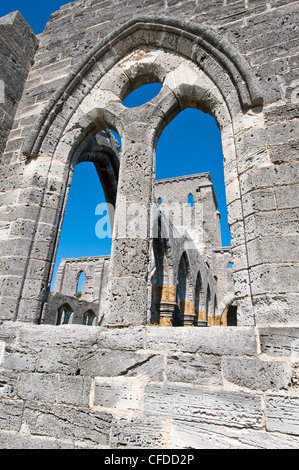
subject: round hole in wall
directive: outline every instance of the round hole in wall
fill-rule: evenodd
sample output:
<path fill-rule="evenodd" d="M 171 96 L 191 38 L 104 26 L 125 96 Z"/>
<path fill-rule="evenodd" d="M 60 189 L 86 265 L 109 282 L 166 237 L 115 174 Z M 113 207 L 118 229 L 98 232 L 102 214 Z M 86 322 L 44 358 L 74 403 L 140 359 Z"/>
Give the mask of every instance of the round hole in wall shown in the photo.
<path fill-rule="evenodd" d="M 128 108 L 138 107 L 150 101 L 158 95 L 162 87 L 161 83 L 156 82 L 152 83 L 146 84 L 137 88 L 133 91 L 123 100 L 122 104 Z"/>

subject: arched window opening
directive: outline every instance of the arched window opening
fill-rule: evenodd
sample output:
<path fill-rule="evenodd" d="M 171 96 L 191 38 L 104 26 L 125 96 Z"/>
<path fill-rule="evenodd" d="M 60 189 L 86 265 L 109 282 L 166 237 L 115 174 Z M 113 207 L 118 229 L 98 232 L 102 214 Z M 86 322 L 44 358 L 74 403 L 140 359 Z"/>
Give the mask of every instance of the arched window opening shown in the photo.
<path fill-rule="evenodd" d="M 76 295 L 78 298 L 82 296 L 83 284 L 84 286 L 85 279 L 86 277 L 84 272 L 82 270 L 79 274 L 78 278 L 76 291 Z"/>
<path fill-rule="evenodd" d="M 220 224 L 218 238 L 216 241 L 219 247 L 219 242 L 224 246 L 230 246 L 230 231 L 228 226 L 224 174 L 223 156 L 221 138 L 221 134 L 214 117 L 200 110 L 191 108 L 187 108 L 178 114 L 164 129 L 160 136 L 156 146 L 156 182 L 166 179 L 193 175 L 206 174 L 205 185 L 209 178 L 209 173 L 214 190 L 213 198 L 217 206 L 222 218 L 214 223 Z M 190 186 L 193 180 L 186 180 L 184 188 L 189 190 L 189 194 L 194 194 L 196 190 L 200 194 L 206 190 L 204 188 L 200 191 L 199 185 L 194 181 L 194 190 L 190 191 Z M 163 202 L 168 203 L 169 197 L 173 198 L 173 191 L 168 198 L 162 194 Z M 210 230 L 212 234 L 216 235 L 217 230 L 211 226 Z M 214 220 L 213 213 L 208 216 Z M 179 182 L 176 187 L 184 184 Z M 195 201 L 193 203 L 195 207 Z"/>
<path fill-rule="evenodd" d="M 206 316 L 209 321 L 210 308 L 211 298 L 211 293 L 209 285 L 208 285 L 207 289 L 206 300 Z"/>
<path fill-rule="evenodd" d="M 195 316 L 194 306 L 194 302 L 192 290 L 191 277 L 189 263 L 188 258 L 185 251 L 180 260 L 178 269 L 177 284 L 177 299 L 179 311 L 179 315 L 177 319 L 179 325 L 189 326 L 194 324 Z"/>
<path fill-rule="evenodd" d="M 227 313 L 227 326 L 237 326 L 237 305 L 235 301 L 228 306 Z"/>
<path fill-rule="evenodd" d="M 189 207 L 193 207 L 193 195 L 191 194 L 189 194 L 188 199 L 188 205 Z"/>
<path fill-rule="evenodd" d="M 93 326 L 95 322 L 96 316 L 93 310 L 92 311 L 91 309 L 84 313 L 83 320 L 83 325 L 89 326 Z"/>
<path fill-rule="evenodd" d="M 57 238 L 56 257 L 53 270 L 51 285 L 51 291 L 64 293 L 61 289 L 61 281 L 56 286 L 56 277 L 60 263 L 65 258 L 75 258 L 106 255 L 110 255 L 111 251 L 114 210 L 116 200 L 121 144 L 120 136 L 114 131 L 107 130 L 96 135 L 87 145 L 74 168 L 65 206 L 63 221 Z M 77 289 L 77 294 L 83 289 Z"/>
<path fill-rule="evenodd" d="M 206 312 L 203 310 L 202 305 L 203 300 L 202 297 L 202 280 L 200 272 L 198 272 L 196 280 L 195 293 L 195 322 L 194 324 L 198 326 L 201 325 L 205 325 L 207 321 L 206 316 Z"/>
<path fill-rule="evenodd" d="M 56 325 L 62 325 L 70 323 L 73 312 L 72 308 L 67 304 L 64 304 L 58 309 Z"/>
<path fill-rule="evenodd" d="M 122 103 L 125 107 L 130 108 L 137 107 L 142 105 L 150 101 L 158 95 L 162 87 L 161 83 L 155 82 L 146 84 L 139 87 L 134 90 L 126 96 Z"/>
<path fill-rule="evenodd" d="M 160 196 L 158 199 L 158 204 L 161 205 L 162 203 L 162 199 Z"/>

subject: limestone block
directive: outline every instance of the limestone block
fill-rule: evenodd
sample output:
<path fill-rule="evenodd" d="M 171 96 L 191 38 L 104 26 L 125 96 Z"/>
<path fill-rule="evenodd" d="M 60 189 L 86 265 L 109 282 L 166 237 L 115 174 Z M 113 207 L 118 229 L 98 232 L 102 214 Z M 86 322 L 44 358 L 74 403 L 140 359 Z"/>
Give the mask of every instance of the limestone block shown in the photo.
<path fill-rule="evenodd" d="M 1 429 L 5 430 L 14 431 L 19 431 L 21 427 L 22 422 L 22 418 L 24 407 L 23 401 L 19 400 L 3 399 L 0 403 L 0 411 Z"/>
<path fill-rule="evenodd" d="M 245 195 L 242 200 L 243 204 L 244 216 L 245 217 L 258 211 L 276 210 L 276 202 L 273 188 L 270 189 L 264 189 L 250 192 L 250 193 Z"/>
<path fill-rule="evenodd" d="M 242 387 L 246 387 L 256 390 L 262 390 L 273 389 L 271 390 L 287 389 L 290 383 L 291 377 L 291 371 L 289 367 L 286 363 L 278 361 L 268 361 L 252 358 L 229 358 L 225 357 L 223 360 L 223 372 L 225 379 L 232 383 Z"/>
<path fill-rule="evenodd" d="M 144 301 L 146 297 L 146 286 L 144 280 L 124 278 L 122 279 L 112 279 L 108 285 L 108 298 L 107 313 L 104 319 L 103 324 L 104 326 L 109 325 L 117 325 L 136 326 L 145 325 L 146 321 L 146 315 Z"/>
<path fill-rule="evenodd" d="M 114 413 L 132 411 L 141 411 L 142 407 L 143 387 L 143 381 L 136 378 L 116 377 L 113 378 L 109 377 L 103 377 L 101 378 L 97 377 L 95 383 L 93 407 L 101 407 L 101 409 L 112 410 Z"/>
<path fill-rule="evenodd" d="M 40 352 L 45 348 L 59 347 L 63 349 L 70 348 L 75 350 L 79 348 L 89 348 L 96 344 L 99 328 L 95 327 L 89 327 L 78 325 L 65 325 L 57 327 L 54 327 L 50 325 L 28 325 L 20 323 L 16 323 L 20 326 L 19 345 L 33 351 Z"/>
<path fill-rule="evenodd" d="M 296 185 L 292 185 L 288 186 L 278 187 L 275 188 L 275 192 L 277 203 L 277 207 L 278 209 L 289 208 L 299 207 L 299 186 L 298 184 Z"/>
<path fill-rule="evenodd" d="M 3 367 L 8 370 L 23 371 L 34 371 L 35 369 L 37 359 L 35 355 L 31 354 L 26 354 L 26 351 L 22 351 L 20 352 L 6 353 L 3 360 Z"/>
<path fill-rule="evenodd" d="M 80 353 L 80 373 L 84 376 L 103 376 L 107 377 L 126 376 L 138 376 L 145 377 L 151 380 L 163 380 L 163 375 L 164 361 L 163 356 L 152 354 L 148 352 L 138 353 L 127 351 L 114 350 L 110 351 L 100 351 L 97 349 L 94 350 Z"/>
<path fill-rule="evenodd" d="M 238 429 L 230 428 L 226 426 L 221 426 L 203 423 L 185 422 L 174 420 L 170 424 L 170 447 L 176 449 L 188 448 L 201 449 L 296 449 L 298 446 L 298 439 L 296 436 L 284 435 L 279 432 L 266 432 L 262 430 Z"/>
<path fill-rule="evenodd" d="M 56 403 L 83 406 L 88 406 L 89 400 L 89 393 L 91 385 L 91 380 L 88 378 L 76 376 L 68 376 L 53 374 L 31 373 L 22 373 L 20 377 L 20 381 L 18 389 L 18 396 L 24 400 L 37 401 L 48 403 Z"/>
<path fill-rule="evenodd" d="M 121 329 L 123 328 L 116 329 L 112 329 L 102 328 L 98 336 L 98 344 L 100 348 L 117 350 L 116 349 L 133 351 L 143 348 L 145 340 L 145 327 L 130 327 L 132 328 Z"/>
<path fill-rule="evenodd" d="M 294 396 L 283 396 L 266 394 L 265 399 L 265 410 L 266 426 L 266 430 L 271 431 L 277 431 L 281 433 L 291 434 L 298 436 L 299 434 L 299 409 L 298 404 L 299 398 Z"/>
<path fill-rule="evenodd" d="M 111 426 L 111 418 L 110 414 L 97 411 L 93 411 L 88 408 L 74 407 L 28 402 L 27 401 L 24 413 L 24 421 L 28 427 L 31 434 L 42 436 L 53 437 L 60 440 L 69 439 L 84 442 L 88 439 L 89 443 L 95 445 L 108 445 Z"/>
<path fill-rule="evenodd" d="M 38 356 L 36 370 L 37 372 L 65 374 L 66 375 L 73 375 L 78 373 L 79 367 L 78 368 L 79 351 L 75 349 L 69 348 L 46 347 L 41 350 Z"/>
<path fill-rule="evenodd" d="M 14 398 L 16 394 L 17 387 L 18 381 L 18 372 L 7 370 L 2 370 L 0 373 L 0 399 Z"/>
<path fill-rule="evenodd" d="M 297 292 L 298 286 L 298 269 L 296 265 L 292 266 L 285 264 L 264 264 L 264 265 L 251 268 L 251 276 L 252 290 L 253 294 L 260 294 L 264 292 L 268 293 L 283 292 L 287 293 L 290 292 Z"/>
<path fill-rule="evenodd" d="M 141 278 L 145 276 L 148 257 L 148 241 L 142 237 L 143 233 L 139 234 L 141 229 L 138 225 L 141 221 L 137 221 L 137 228 L 134 231 L 135 225 L 129 219 L 127 229 L 131 234 L 132 232 L 131 238 L 122 238 L 115 241 L 113 262 L 111 270 L 111 275 L 115 277 L 124 277 Z"/>
<path fill-rule="evenodd" d="M 170 354 L 167 358 L 166 376 L 168 381 L 173 382 L 181 382 L 198 384 L 208 386 L 222 385 L 221 361 L 219 357 L 197 355 L 185 353 L 178 354 Z"/>
<path fill-rule="evenodd" d="M 246 232 L 248 241 L 259 236 L 289 235 L 298 233 L 298 211 L 295 209 L 284 209 L 279 211 L 271 211 L 256 213 L 252 216 L 248 216 L 246 220 Z"/>
<path fill-rule="evenodd" d="M 260 343 L 261 347 L 261 352 L 266 354 L 270 356 L 289 357 L 293 360 L 299 360 L 299 328 L 293 327 L 289 327 L 285 326 L 278 328 L 273 327 L 263 328 L 259 328 Z"/>
<path fill-rule="evenodd" d="M 299 296 L 297 293 L 281 294 L 279 293 L 275 294 L 266 294 L 255 296 L 253 298 L 253 304 L 256 316 L 257 323 L 262 325 L 269 324 L 280 324 L 285 326 L 290 325 L 297 325 L 298 317 L 298 308 Z"/>
<path fill-rule="evenodd" d="M 216 327 L 202 328 L 190 328 L 178 327 L 174 328 L 164 327 L 147 327 L 147 347 L 153 350 L 175 351 L 191 353 L 218 354 L 224 355 L 243 354 L 254 355 L 256 350 L 254 331 L 251 327 L 242 327 L 238 328 L 232 327 L 220 328 Z"/>
<path fill-rule="evenodd" d="M 58 449 L 73 449 L 74 447 L 73 443 L 69 441 L 64 441 L 53 439 L 55 438 L 38 437 L 24 434 L 24 433 L 16 434 L 11 433 L 13 432 L 1 432 L 0 439 L 0 449 L 31 449 L 35 450 L 40 449 L 47 449 L 51 450 Z"/>
<path fill-rule="evenodd" d="M 241 428 L 246 427 L 257 429 L 262 427 L 262 414 L 260 396 L 253 394 L 248 394 L 240 392 L 235 392 L 203 390 L 198 387 L 190 387 L 179 385 L 154 385 L 150 384 L 145 387 L 144 413 L 151 415 L 166 416 L 171 418 L 182 419 L 199 423 L 206 423 L 237 427 Z M 172 403 L 176 404 L 175 408 Z"/>
<path fill-rule="evenodd" d="M 146 417 L 132 417 L 127 419 L 123 418 L 119 419 L 115 418 L 112 425 L 111 438 L 111 446 L 114 448 L 147 448 L 147 449 L 167 446 L 167 425 L 165 421 L 150 417 L 144 416 Z"/>
<path fill-rule="evenodd" d="M 298 236 L 292 235 L 282 237 L 273 237 L 269 236 L 249 241 L 247 245 L 248 251 L 248 257 L 250 265 L 255 265 L 265 263 L 285 263 L 287 262 L 294 263 L 299 261 L 298 246 Z"/>

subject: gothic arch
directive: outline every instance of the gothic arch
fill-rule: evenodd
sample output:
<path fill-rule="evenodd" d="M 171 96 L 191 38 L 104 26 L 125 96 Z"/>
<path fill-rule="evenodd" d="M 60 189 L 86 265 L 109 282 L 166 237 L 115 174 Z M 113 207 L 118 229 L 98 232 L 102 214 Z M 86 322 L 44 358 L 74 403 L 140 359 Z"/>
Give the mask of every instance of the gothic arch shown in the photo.
<path fill-rule="evenodd" d="M 206 62 L 204 70 L 207 75 L 215 78 L 215 66 L 216 62 L 220 64 L 225 75 L 231 77 L 237 90 L 243 109 L 262 105 L 262 96 L 255 76 L 246 60 L 239 51 L 224 38 L 212 29 L 201 25 L 191 24 L 181 20 L 157 17 L 142 17 L 131 20 L 98 43 L 68 77 L 63 85 L 56 92 L 51 100 L 36 120 L 35 127 L 25 143 L 23 153 L 28 156 L 38 155 L 43 141 L 57 115 L 68 116 L 67 123 L 74 110 L 62 110 L 70 97 L 73 97 L 80 88 L 88 88 L 81 96 L 85 96 L 98 81 L 104 73 L 108 71 L 127 53 L 142 46 L 157 47 L 173 51 L 202 64 Z M 131 87 L 125 80 L 125 85 L 122 89 L 122 100 L 130 88 L 137 88 L 139 81 L 137 77 L 143 76 L 142 83 L 153 80 L 153 72 L 143 71 L 131 80 Z M 96 70 L 99 62 L 105 63 L 104 70 Z M 213 59 L 209 65 L 207 63 L 209 58 Z"/>
<path fill-rule="evenodd" d="M 248 121 L 247 130 L 263 124 L 263 113 L 245 112 L 262 103 L 256 79 L 246 61 L 236 49 L 212 30 L 202 27 L 165 19 L 142 18 L 130 22 L 96 46 L 84 62 L 70 75 L 61 89 L 57 91 L 38 119 L 34 130 L 26 141 L 23 152 L 28 158 L 27 168 L 30 173 L 33 166 L 37 172 L 43 163 L 40 155 L 46 156 L 49 160 L 49 170 L 59 162 L 63 169 L 61 189 L 62 196 L 55 207 L 62 214 L 71 177 L 71 167 L 81 158 L 93 136 L 108 128 L 118 131 L 122 139 L 122 170 L 119 175 L 118 188 L 127 201 L 137 200 L 145 207 L 150 204 L 152 191 L 151 178 L 155 145 L 164 127 L 185 107 L 196 107 L 214 115 L 221 130 L 225 165 L 225 176 L 228 204 L 235 205 L 230 218 L 231 224 L 242 218 L 242 198 L 239 178 L 238 155 L 244 148 L 236 142 L 235 136 L 244 126 L 244 121 Z M 118 241 L 112 247 L 112 260 L 111 273 L 112 279 L 118 276 L 118 280 L 112 280 L 108 292 L 116 288 L 120 292 L 120 284 L 124 283 L 130 272 L 136 280 L 136 295 L 146 297 L 145 290 L 148 250 L 148 239 L 138 240 L 138 251 L 143 257 L 132 266 L 130 256 L 119 265 L 119 256 L 126 241 Z M 132 110 L 122 106 L 122 98 L 140 82 L 159 80 L 163 86 L 161 91 L 151 102 Z M 237 249 L 245 251 L 242 263 L 236 268 L 243 280 L 239 298 L 250 297 L 250 284 L 244 226 Z M 108 301 L 109 316 L 107 323 L 126 323 L 125 317 L 116 312 L 117 302 L 113 301 L 113 309 Z M 129 318 L 128 323 L 143 324 L 146 320 L 147 305 L 139 314 L 134 308 L 134 321 Z M 53 240 L 57 235 L 57 224 L 53 224 L 53 230 L 48 232 L 49 251 L 53 250 Z M 45 279 L 42 284 L 48 286 L 48 268 L 45 263 Z M 128 311 L 139 302 L 132 296 Z M 119 294 L 119 307 L 121 311 L 124 301 Z M 128 185 L 135 177 L 134 190 Z M 48 197 L 48 185 L 44 189 L 44 197 Z M 127 300 L 126 288 L 123 284 L 122 292 Z M 251 315 L 247 308 L 246 315 Z M 137 276 L 136 271 L 143 272 Z"/>
<path fill-rule="evenodd" d="M 57 314 L 56 325 L 68 324 L 71 323 L 73 312 L 73 310 L 71 306 L 67 303 L 64 304 L 58 308 Z"/>

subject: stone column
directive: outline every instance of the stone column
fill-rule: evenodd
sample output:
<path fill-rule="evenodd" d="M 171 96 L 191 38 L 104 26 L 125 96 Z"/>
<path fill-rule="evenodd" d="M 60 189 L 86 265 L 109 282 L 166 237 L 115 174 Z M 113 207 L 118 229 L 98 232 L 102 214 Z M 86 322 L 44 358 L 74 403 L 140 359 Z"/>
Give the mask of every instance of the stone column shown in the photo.
<path fill-rule="evenodd" d="M 195 316 L 195 305 L 194 301 L 187 300 L 187 301 L 180 302 L 180 311 L 184 313 L 180 313 L 181 320 L 181 324 L 184 326 L 194 326 Z"/>
<path fill-rule="evenodd" d="M 162 291 L 161 298 L 159 306 L 160 318 L 159 324 L 162 326 L 172 326 L 173 322 L 173 315 L 175 311 L 177 305 L 176 298 L 176 288 L 171 286 L 162 286 Z"/>
<path fill-rule="evenodd" d="M 149 256 L 149 247 L 150 207 L 152 199 L 152 182 L 153 154 L 152 131 L 150 125 L 142 124 L 139 120 L 124 125 L 125 136 L 122 140 L 123 146 L 114 223 L 110 275 L 108 286 L 108 296 L 105 311 L 104 324 L 109 326 L 118 325 L 124 326 L 139 325 L 145 325 L 147 321 L 147 271 Z M 130 122 L 129 109 L 126 118 Z M 132 116 L 137 119 L 138 111 Z"/>

